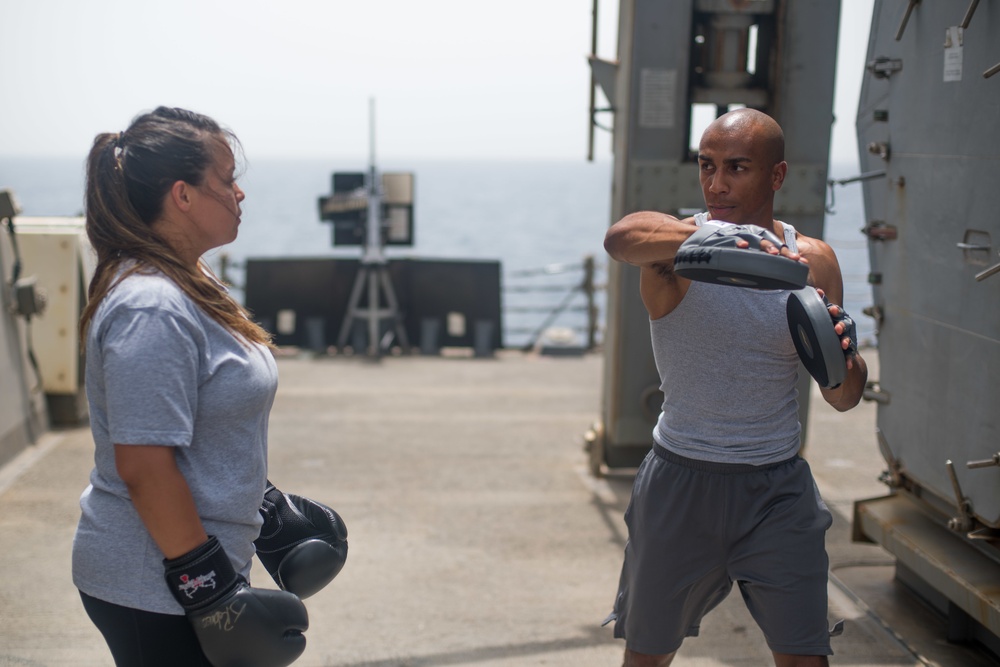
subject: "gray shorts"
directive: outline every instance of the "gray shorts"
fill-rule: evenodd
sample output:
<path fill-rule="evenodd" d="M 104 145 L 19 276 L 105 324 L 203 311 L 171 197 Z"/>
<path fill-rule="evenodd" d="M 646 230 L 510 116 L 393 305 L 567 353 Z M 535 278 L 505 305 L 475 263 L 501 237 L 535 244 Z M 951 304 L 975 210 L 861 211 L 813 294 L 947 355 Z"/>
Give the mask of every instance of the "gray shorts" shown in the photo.
<path fill-rule="evenodd" d="M 655 445 L 637 473 L 625 519 L 629 533 L 615 607 L 605 623 L 615 620 L 615 637 L 626 639 L 627 648 L 645 654 L 667 654 L 678 650 L 685 636 L 697 636 L 701 619 L 727 596 L 736 581 L 746 604 L 773 652 L 804 655 L 831 655 L 827 617 L 828 558 L 823 540 L 833 518 L 819 495 L 807 463 L 799 457 L 768 466 L 721 464 L 686 459 Z"/>

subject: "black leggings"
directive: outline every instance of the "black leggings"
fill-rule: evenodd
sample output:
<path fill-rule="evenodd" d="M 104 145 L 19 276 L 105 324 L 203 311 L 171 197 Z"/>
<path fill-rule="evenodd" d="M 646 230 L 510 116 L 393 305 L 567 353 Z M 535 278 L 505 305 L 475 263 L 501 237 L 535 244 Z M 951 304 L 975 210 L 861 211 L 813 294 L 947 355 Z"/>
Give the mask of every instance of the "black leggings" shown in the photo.
<path fill-rule="evenodd" d="M 117 667 L 212 667 L 201 649 L 193 629 L 186 617 L 145 611 L 117 605 L 97 599 L 81 592 L 82 601 L 87 614 L 103 635 L 110 649 Z"/>

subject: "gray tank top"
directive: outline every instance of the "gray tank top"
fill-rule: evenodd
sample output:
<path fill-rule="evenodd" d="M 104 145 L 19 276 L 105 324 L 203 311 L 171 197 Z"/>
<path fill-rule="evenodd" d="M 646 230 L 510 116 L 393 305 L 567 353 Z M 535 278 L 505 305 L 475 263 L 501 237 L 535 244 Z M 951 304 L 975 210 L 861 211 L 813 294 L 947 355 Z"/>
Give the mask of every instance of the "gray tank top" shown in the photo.
<path fill-rule="evenodd" d="M 650 322 L 652 346 L 664 396 L 663 408 L 653 432 L 655 441 L 672 452 L 689 458 L 716 462 L 764 465 L 784 460 L 799 452 L 799 428 L 796 384 L 799 361 L 787 327 L 785 309 L 787 290 L 756 290 L 692 281 L 682 302 L 669 314 Z M 785 242 L 795 251 L 795 229 L 785 223 Z M 701 224 L 706 217 L 696 216 L 696 224 Z"/>

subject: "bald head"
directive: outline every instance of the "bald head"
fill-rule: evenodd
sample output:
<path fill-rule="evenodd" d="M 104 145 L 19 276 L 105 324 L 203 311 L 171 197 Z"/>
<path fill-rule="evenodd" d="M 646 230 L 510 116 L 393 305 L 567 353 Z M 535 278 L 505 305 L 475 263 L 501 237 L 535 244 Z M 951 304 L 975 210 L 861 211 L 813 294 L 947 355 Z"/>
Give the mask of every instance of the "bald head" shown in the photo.
<path fill-rule="evenodd" d="M 756 110 L 748 108 L 742 108 L 727 112 L 711 123 L 705 131 L 702 138 L 706 138 L 711 134 L 724 138 L 728 137 L 748 140 L 761 151 L 763 157 L 771 164 L 776 164 L 784 160 L 784 139 L 782 130 L 776 121 L 768 115 Z"/>
<path fill-rule="evenodd" d="M 711 123 L 702 136 L 698 152 L 699 178 L 706 204 L 712 219 L 742 224 L 754 224 L 769 228 L 774 226 L 773 211 L 775 193 L 782 187 L 788 166 L 783 160 L 784 148 L 783 134 L 778 124 L 764 113 L 750 109 L 740 109 L 726 113 Z"/>

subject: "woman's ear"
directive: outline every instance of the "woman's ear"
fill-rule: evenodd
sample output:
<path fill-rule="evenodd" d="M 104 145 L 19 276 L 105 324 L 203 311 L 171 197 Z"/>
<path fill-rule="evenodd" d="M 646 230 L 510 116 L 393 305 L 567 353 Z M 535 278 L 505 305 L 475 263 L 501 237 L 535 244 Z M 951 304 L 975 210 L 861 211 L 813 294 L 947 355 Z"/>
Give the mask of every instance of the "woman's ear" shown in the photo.
<path fill-rule="evenodd" d="M 180 210 L 185 212 L 191 207 L 192 195 L 191 186 L 184 181 L 178 180 L 172 186 L 169 193 L 169 198 L 172 204 Z"/>

